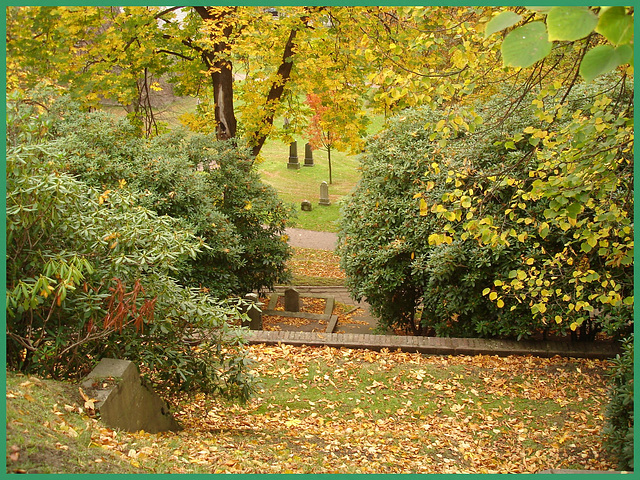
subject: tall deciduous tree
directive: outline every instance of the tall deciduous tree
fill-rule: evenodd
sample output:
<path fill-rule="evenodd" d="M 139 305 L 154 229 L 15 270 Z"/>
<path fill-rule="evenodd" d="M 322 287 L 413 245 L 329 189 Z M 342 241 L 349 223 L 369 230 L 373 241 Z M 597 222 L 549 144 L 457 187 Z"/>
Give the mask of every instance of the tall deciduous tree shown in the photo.
<path fill-rule="evenodd" d="M 497 39 L 485 39 L 475 25 L 491 10 L 475 8 L 426 7 L 282 7 L 275 12 L 257 7 L 120 7 L 10 7 L 7 16 L 7 50 L 9 86 L 13 88 L 46 80 L 71 89 L 88 105 L 95 105 L 104 96 L 139 108 L 132 108 L 132 116 L 148 116 L 146 86 L 149 78 L 168 77 L 178 94 L 200 96 L 205 112 L 208 103 L 219 139 L 243 137 L 257 156 L 268 135 L 286 137 L 288 132 L 279 131 L 273 124 L 278 116 L 287 115 L 299 133 L 305 126 L 303 100 L 307 93 L 330 90 L 340 93 L 337 99 L 351 97 L 361 109 L 367 106 L 388 112 L 418 103 L 442 105 L 478 90 L 479 86 L 498 65 Z M 477 68 L 481 63 L 487 65 L 484 70 Z M 46 61 L 38 62 L 44 53 Z"/>

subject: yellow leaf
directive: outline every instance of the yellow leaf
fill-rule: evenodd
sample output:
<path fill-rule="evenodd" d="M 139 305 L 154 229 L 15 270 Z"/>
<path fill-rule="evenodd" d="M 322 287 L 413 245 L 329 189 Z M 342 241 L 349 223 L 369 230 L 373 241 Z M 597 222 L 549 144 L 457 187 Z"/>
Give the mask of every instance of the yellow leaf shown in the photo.
<path fill-rule="evenodd" d="M 426 202 L 423 198 L 420 198 L 420 203 L 419 207 L 420 211 L 420 216 L 424 216 L 428 215 L 429 211 L 428 206 Z"/>

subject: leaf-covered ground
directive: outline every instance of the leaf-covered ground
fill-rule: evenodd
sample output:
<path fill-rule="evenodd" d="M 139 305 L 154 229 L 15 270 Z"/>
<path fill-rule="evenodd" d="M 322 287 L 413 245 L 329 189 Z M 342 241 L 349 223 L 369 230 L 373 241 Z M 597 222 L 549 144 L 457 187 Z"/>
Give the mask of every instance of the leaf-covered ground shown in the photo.
<path fill-rule="evenodd" d="M 503 473 L 534 472 L 549 468 L 614 469 L 613 463 L 602 453 L 600 436 L 606 399 L 606 361 L 558 358 L 470 356 L 441 357 L 396 352 L 304 347 L 259 345 L 248 347 L 263 384 L 257 396 L 245 406 L 202 397 L 182 398 L 176 416 L 186 429 L 178 433 L 155 434 L 114 432 L 95 423 L 85 432 L 77 426 L 72 434 L 65 425 L 72 423 L 67 416 L 78 416 L 80 408 L 56 406 L 56 428 L 69 437 L 87 437 L 86 448 L 115 454 L 140 471 L 159 473 L 359 473 Z M 18 386 L 9 393 L 16 398 L 23 394 Z"/>
<path fill-rule="evenodd" d="M 318 285 L 322 286 L 331 285 L 343 285 L 345 277 L 344 271 L 340 269 L 339 262 L 339 257 L 332 251 L 303 248 L 294 248 L 294 254 L 287 265 L 293 276 L 293 285 Z"/>
<path fill-rule="evenodd" d="M 316 326 L 311 331 L 324 332 L 328 322 L 324 320 L 312 320 L 304 318 L 294 317 L 285 317 L 274 315 L 262 315 L 263 330 L 282 330 L 283 325 L 300 327 L 309 325 Z M 338 316 L 338 322 L 340 325 L 351 324 L 367 324 L 369 323 L 354 319 L 354 316 L 362 312 L 362 309 L 355 306 L 336 302 L 333 309 L 332 313 Z M 326 299 L 306 297 L 301 297 L 301 301 L 302 305 L 300 311 L 308 313 L 324 314 L 326 305 Z M 276 306 L 275 311 L 284 311 L 284 298 L 280 297 Z M 264 297 L 259 300 L 264 304 L 268 304 L 268 298 Z"/>
<path fill-rule="evenodd" d="M 484 356 L 432 357 L 414 354 L 326 348 L 282 346 L 251 346 L 252 354 L 258 361 L 258 371 L 264 380 L 264 389 L 254 401 L 243 407 L 200 400 L 183 406 L 179 417 L 187 429 L 182 435 L 198 439 L 185 443 L 188 447 L 173 453 L 172 460 L 189 472 L 188 463 L 199 462 L 213 472 L 380 473 L 500 473 L 533 472 L 548 468 L 610 469 L 614 466 L 602 457 L 600 440 L 606 392 L 603 370 L 607 362 L 589 360 L 545 359 L 530 357 L 501 358 Z"/>

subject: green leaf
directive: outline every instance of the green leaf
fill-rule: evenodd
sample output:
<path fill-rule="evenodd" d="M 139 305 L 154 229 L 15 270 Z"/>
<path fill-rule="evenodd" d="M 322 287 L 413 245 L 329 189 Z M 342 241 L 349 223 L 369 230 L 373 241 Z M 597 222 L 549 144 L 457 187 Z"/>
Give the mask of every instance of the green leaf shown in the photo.
<path fill-rule="evenodd" d="M 548 41 L 548 36 L 545 24 L 539 21 L 536 21 L 515 29 L 506 36 L 501 47 L 504 66 L 521 67 L 528 67 L 547 56 L 551 51 L 552 43 Z"/>
<path fill-rule="evenodd" d="M 486 39 L 492 34 L 505 29 L 518 23 L 522 18 L 522 17 L 514 12 L 510 11 L 504 11 L 499 14 L 491 19 L 487 24 L 485 28 L 485 32 L 484 37 Z"/>
<path fill-rule="evenodd" d="M 583 208 L 581 204 L 577 202 L 573 203 L 567 207 L 566 207 L 568 214 L 570 218 L 576 219 L 578 214 L 581 212 Z"/>
<path fill-rule="evenodd" d="M 595 31 L 603 36 L 614 45 L 628 44 L 633 39 L 633 17 L 626 14 L 624 7 L 613 7 L 605 10 L 601 13 L 597 27 Z"/>
<path fill-rule="evenodd" d="M 587 7 L 570 7 L 553 7 L 549 12 L 547 18 L 548 40 L 552 41 L 556 40 L 561 41 L 574 41 L 586 37 L 595 29 L 598 24 L 598 17 Z"/>
<path fill-rule="evenodd" d="M 598 76 L 612 70 L 617 67 L 630 61 L 632 56 L 633 50 L 629 45 L 625 45 L 615 48 L 610 45 L 602 45 L 594 48 L 586 53 L 581 63 L 579 71 L 580 74 L 588 83 Z"/>

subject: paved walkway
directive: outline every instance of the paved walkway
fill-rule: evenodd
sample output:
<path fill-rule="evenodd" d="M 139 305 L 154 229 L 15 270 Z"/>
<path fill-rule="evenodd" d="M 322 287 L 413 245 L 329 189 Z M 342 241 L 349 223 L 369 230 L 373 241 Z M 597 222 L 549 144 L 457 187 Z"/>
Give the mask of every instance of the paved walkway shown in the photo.
<path fill-rule="evenodd" d="M 294 247 L 324 250 L 335 250 L 337 241 L 337 234 L 330 232 L 321 232 L 292 228 L 288 228 L 284 231 L 289 237 L 289 244 Z"/>

